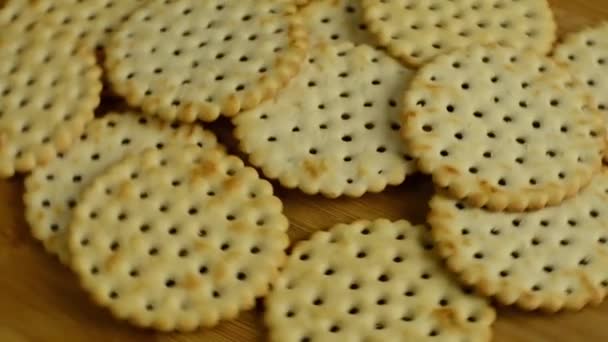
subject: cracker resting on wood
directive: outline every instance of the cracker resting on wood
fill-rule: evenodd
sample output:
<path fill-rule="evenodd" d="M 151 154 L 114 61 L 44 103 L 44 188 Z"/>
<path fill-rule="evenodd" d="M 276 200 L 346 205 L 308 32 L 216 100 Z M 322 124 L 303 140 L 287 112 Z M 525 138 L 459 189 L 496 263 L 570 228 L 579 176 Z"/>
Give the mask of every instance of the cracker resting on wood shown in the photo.
<path fill-rule="evenodd" d="M 270 341 L 276 342 L 325 341 L 430 341 L 434 340 L 478 342 L 489 341 L 491 337 L 491 325 L 495 318 L 494 309 L 483 299 L 475 296 L 462 289 L 457 281 L 444 269 L 440 259 L 434 254 L 427 228 L 422 226 L 413 226 L 406 221 L 391 222 L 384 219 L 373 221 L 358 221 L 351 224 L 340 224 L 329 230 L 315 233 L 311 238 L 296 245 L 272 291 L 266 299 L 265 321 L 270 331 Z"/>
<path fill-rule="evenodd" d="M 288 245 L 287 220 L 282 213 L 282 203 L 273 193 L 271 184 L 259 178 L 256 170 L 244 166 L 241 160 L 217 150 L 201 149 L 195 146 L 168 145 L 161 150 L 154 148 L 126 158 L 95 179 L 82 196 L 69 229 L 72 265 L 81 282 L 96 303 L 111 310 L 116 318 L 125 319 L 138 326 L 164 331 L 190 331 L 200 326 L 214 326 L 222 319 L 234 319 L 240 311 L 253 308 L 256 298 L 266 294 L 285 259 L 285 249 Z"/>

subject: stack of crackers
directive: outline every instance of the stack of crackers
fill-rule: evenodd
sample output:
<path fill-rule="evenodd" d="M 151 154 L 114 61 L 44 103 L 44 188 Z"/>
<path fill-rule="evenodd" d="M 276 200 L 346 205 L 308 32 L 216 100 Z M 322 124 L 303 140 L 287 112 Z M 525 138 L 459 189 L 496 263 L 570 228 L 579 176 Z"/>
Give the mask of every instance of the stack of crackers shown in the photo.
<path fill-rule="evenodd" d="M 254 306 L 256 298 L 265 297 L 265 317 L 272 341 L 489 341 L 495 314 L 491 301 L 528 310 L 577 310 L 602 301 L 608 292 L 608 171 L 604 166 L 608 101 L 608 23 L 569 35 L 556 45 L 556 25 L 546 0 L 430 1 L 402 0 L 123 0 L 7 0 L 0 12 L 0 177 L 27 172 L 24 200 L 31 231 L 47 250 L 75 272 L 95 303 L 137 326 L 166 331 L 189 331 L 214 325 Z M 399 184 L 416 171 L 431 175 L 436 188 L 426 226 L 382 219 L 338 225 L 290 248 L 282 205 L 266 178 L 313 195 L 357 197 Z M 251 166 L 227 151 L 205 124 L 222 116 L 231 118 L 240 148 Z M 112 111 L 103 104 L 121 97 L 126 104 Z"/>

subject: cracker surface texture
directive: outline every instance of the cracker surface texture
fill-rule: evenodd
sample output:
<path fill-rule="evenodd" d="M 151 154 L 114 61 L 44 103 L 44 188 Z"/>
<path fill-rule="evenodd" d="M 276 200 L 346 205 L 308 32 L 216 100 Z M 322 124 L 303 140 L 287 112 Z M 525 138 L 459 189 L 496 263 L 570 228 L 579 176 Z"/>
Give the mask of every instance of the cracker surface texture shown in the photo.
<path fill-rule="evenodd" d="M 73 209 L 79 201 L 82 190 L 87 187 L 94 178 L 103 173 L 106 169 L 129 153 L 137 153 L 147 148 L 154 147 L 160 149 L 171 143 L 180 143 L 197 145 L 201 148 L 219 148 L 215 135 L 195 125 L 172 125 L 153 118 L 146 118 L 134 112 L 107 113 L 103 118 L 96 119 L 90 122 L 76 144 L 63 156 L 33 171 L 25 180 L 26 190 L 24 196 L 26 219 L 35 238 L 42 241 L 47 251 L 58 256 L 63 263 L 69 263 L 67 228 L 71 219 Z"/>
<path fill-rule="evenodd" d="M 101 86 L 100 79 L 100 70 L 96 65 L 93 53 L 79 47 L 76 32 L 69 30 L 46 29 L 40 26 L 22 30 L 18 24 L 10 23 L 1 27 L 2 31 L 0 38 L 0 177 L 9 177 L 18 172 L 27 172 L 52 160 L 57 154 L 66 151 L 79 136 L 87 122 L 93 118 L 93 110 L 98 105 Z"/>
<path fill-rule="evenodd" d="M 421 66 L 437 56 L 475 43 L 509 46 L 521 50 L 530 50 L 543 54 L 547 53 L 551 48 L 556 36 L 556 25 L 547 0 L 519 0 L 515 1 L 489 0 L 474 1 L 470 0 L 434 1 L 406 0 L 362 0 L 364 18 L 370 30 L 382 46 L 386 46 L 391 54 L 410 65 Z"/>
<path fill-rule="evenodd" d="M 379 192 L 387 186 L 402 183 L 407 175 L 414 171 L 414 164 L 400 138 L 399 115 L 402 103 L 401 99 L 413 71 L 402 66 L 382 52 L 365 45 L 354 47 L 350 42 L 335 45 L 321 44 L 311 49 L 308 61 L 301 72 L 277 98 L 237 117 L 233 121 L 236 126 L 235 135 L 240 141 L 240 148 L 248 154 L 251 162 L 262 169 L 267 177 L 279 180 L 282 185 L 289 188 L 298 188 L 309 194 L 320 193 L 331 198 L 342 195 L 359 196 L 366 192 Z"/>
<path fill-rule="evenodd" d="M 495 318 L 494 309 L 483 299 L 465 292 L 444 268 L 440 260 L 434 253 L 426 227 L 410 225 L 407 221 L 392 222 L 381 219 L 372 222 L 358 221 L 352 224 L 339 224 L 327 232 L 317 232 L 308 240 L 296 245 L 271 293 L 266 299 L 265 321 L 269 327 L 270 341 L 282 342 L 351 341 L 489 341 L 491 337 L 491 325 Z"/>
<path fill-rule="evenodd" d="M 546 57 L 507 48 L 478 46 L 444 55 L 422 68 L 415 77 L 406 96 L 406 110 L 403 116 L 404 126 L 403 135 L 412 154 L 418 158 L 418 165 L 421 171 L 432 174 L 434 182 L 440 187 L 448 187 L 451 195 L 460 198 L 466 198 L 471 205 L 496 210 L 521 211 L 559 204 L 563 199 L 573 196 L 600 170 L 602 153 L 605 149 L 605 129 L 601 114 L 595 107 L 585 88 L 562 67 Z"/>
<path fill-rule="evenodd" d="M 10 22 L 14 25 L 18 25 L 22 29 L 27 29 L 36 26 L 43 26 L 49 29 L 69 29 L 77 32 L 79 45 L 91 48 L 104 46 L 111 32 L 113 32 L 118 24 L 123 21 L 137 8 L 150 0 L 38 0 L 34 1 L 24 0 L 9 0 L 5 6 L 0 12 L 0 25 Z"/>
<path fill-rule="evenodd" d="M 273 195 L 271 184 L 259 178 L 256 170 L 244 166 L 241 160 L 217 150 L 201 149 L 194 146 L 168 145 L 161 150 L 154 148 L 126 158 L 94 180 L 75 209 L 69 237 L 73 268 L 80 278 L 82 285 L 99 305 L 109 308 L 117 318 L 125 319 L 138 326 L 164 331 L 190 331 L 200 326 L 214 326 L 221 319 L 234 319 L 240 311 L 253 308 L 256 298 L 266 294 L 284 260 L 288 239 L 286 232 L 288 224 L 279 199 Z"/>
<path fill-rule="evenodd" d="M 311 2 L 309 5 L 300 10 L 298 14 L 310 35 L 309 39 L 312 45 L 320 43 L 333 43 L 342 41 L 346 41 L 358 44 L 376 45 L 375 39 L 369 31 L 363 21 L 362 11 L 359 0 L 317 0 Z"/>
<path fill-rule="evenodd" d="M 599 304 L 605 297 L 608 290 L 608 216 L 606 212 L 608 187 L 608 170 L 604 169 L 579 195 L 562 203 L 558 206 L 525 213 L 492 212 L 470 207 L 463 203 L 440 194 L 433 198 L 430 205 L 429 223 L 432 227 L 432 235 L 438 251 L 446 260 L 447 266 L 458 275 L 464 283 L 473 286 L 484 295 L 493 296 L 502 304 L 515 305 L 527 310 L 540 309 L 553 312 L 563 309 L 578 310 L 589 304 Z"/>
<path fill-rule="evenodd" d="M 138 10 L 119 28 L 106 49 L 108 77 L 114 90 L 125 98 L 133 106 L 141 107 L 146 114 L 158 116 L 166 120 L 191 122 L 197 119 L 213 121 L 220 115 L 233 116 L 245 109 L 250 109 L 270 98 L 296 74 L 305 58 L 307 49 L 307 33 L 291 14 L 294 10 L 289 3 L 269 0 L 252 1 L 226 0 L 197 1 L 191 0 L 173 0 L 160 2 L 151 2 Z"/>
<path fill-rule="evenodd" d="M 594 98 L 595 104 L 597 109 L 603 112 L 605 120 L 608 120 L 608 22 L 605 22 L 600 25 L 570 34 L 555 48 L 554 59 L 568 67 L 577 80 L 585 85 Z"/>

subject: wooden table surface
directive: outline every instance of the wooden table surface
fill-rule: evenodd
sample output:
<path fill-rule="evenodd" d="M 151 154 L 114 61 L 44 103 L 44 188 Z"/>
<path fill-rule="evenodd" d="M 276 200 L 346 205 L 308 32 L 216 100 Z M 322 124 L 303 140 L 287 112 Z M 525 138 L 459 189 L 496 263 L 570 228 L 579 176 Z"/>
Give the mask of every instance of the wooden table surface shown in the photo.
<path fill-rule="evenodd" d="M 76 341 L 103 342 L 123 341 L 192 342 L 204 341 L 209 342 L 230 341 L 249 342 L 266 341 L 266 331 L 261 318 L 261 301 L 255 310 L 242 313 L 237 320 L 223 323 L 213 329 L 205 329 L 191 334 L 164 334 L 138 329 L 113 319 L 106 310 L 96 307 L 79 288 L 75 277 L 55 259 L 44 252 L 42 246 L 31 237 L 23 216 L 22 193 L 24 179 L 17 177 L 9 180 L 0 180 L 0 342 Z M 316 196 L 306 196 L 298 192 L 281 189 L 275 185 L 278 194 L 284 201 L 286 214 L 290 220 L 290 236 L 294 241 L 306 238 L 312 232 L 340 222 L 349 222 L 359 218 L 372 219 L 382 217 L 393 219 L 405 218 L 415 223 L 423 223 L 427 210 L 426 204 L 433 190 L 428 177 L 414 176 L 401 186 L 388 189 L 384 193 L 366 195 L 362 198 L 329 200 Z M 585 308 L 582 312 L 550 315 L 538 313 L 527 313 L 511 308 L 499 308 L 497 321 L 494 326 L 495 342 L 583 342 L 608 341 L 608 301 L 599 306 Z M 561 34 L 608 19 L 608 0 L 549 0 L 555 13 Z M 212 125 L 222 139 L 232 146 L 229 127 L 226 122 Z"/>

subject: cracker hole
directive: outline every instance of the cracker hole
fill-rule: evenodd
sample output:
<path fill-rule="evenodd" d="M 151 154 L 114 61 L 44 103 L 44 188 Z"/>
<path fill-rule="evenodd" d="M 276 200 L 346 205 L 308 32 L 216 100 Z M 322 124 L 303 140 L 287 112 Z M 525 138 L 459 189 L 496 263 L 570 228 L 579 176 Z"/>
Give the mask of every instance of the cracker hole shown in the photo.
<path fill-rule="evenodd" d="M 150 230 L 150 226 L 147 224 L 142 224 L 139 229 L 141 231 L 139 232 L 145 233 L 149 231 Z"/>

